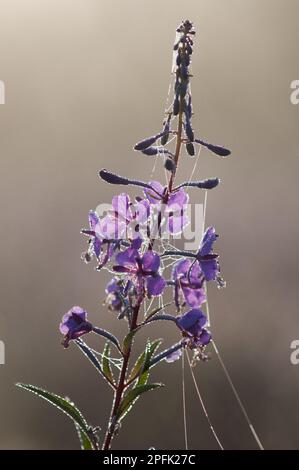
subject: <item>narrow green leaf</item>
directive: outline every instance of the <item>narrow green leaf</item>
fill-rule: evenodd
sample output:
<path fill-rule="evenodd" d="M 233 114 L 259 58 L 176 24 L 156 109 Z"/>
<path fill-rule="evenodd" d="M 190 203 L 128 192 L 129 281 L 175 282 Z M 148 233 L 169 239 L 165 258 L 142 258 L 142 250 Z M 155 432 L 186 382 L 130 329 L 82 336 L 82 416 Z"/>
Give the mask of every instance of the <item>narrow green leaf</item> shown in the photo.
<path fill-rule="evenodd" d="M 162 341 L 161 339 L 158 339 L 152 342 L 148 342 L 146 347 L 145 354 L 144 365 L 142 369 L 142 372 L 139 377 L 137 385 L 143 385 L 147 383 L 149 376 L 150 363 L 153 356 L 155 352 L 160 345 Z"/>
<path fill-rule="evenodd" d="M 77 425 L 85 436 L 85 439 L 88 439 L 90 441 L 90 445 L 93 446 L 89 436 L 89 427 L 87 422 L 78 408 L 68 399 L 52 393 L 38 387 L 28 384 L 17 383 L 16 385 L 21 388 L 27 390 L 49 402 L 51 404 L 67 415 L 70 418 L 74 421 L 75 425 Z"/>
<path fill-rule="evenodd" d="M 162 310 L 166 307 L 172 304 L 172 302 L 170 302 L 162 306 L 158 307 L 157 308 L 152 310 L 146 317 L 144 321 L 145 323 L 151 318 Z"/>
<path fill-rule="evenodd" d="M 116 384 L 115 383 L 111 367 L 110 362 L 110 345 L 109 341 L 107 341 L 104 348 L 102 359 L 102 367 L 104 375 L 107 376 L 110 381 L 114 384 Z"/>
<path fill-rule="evenodd" d="M 122 418 L 127 414 L 141 394 L 154 389 L 158 387 L 162 387 L 164 385 L 159 383 L 154 383 L 152 384 L 146 384 L 134 387 L 134 388 L 127 392 L 123 399 L 119 409 L 118 416 L 117 414 L 118 420 Z"/>
<path fill-rule="evenodd" d="M 137 328 L 129 332 L 124 339 L 123 343 L 123 347 L 122 350 L 124 355 L 127 353 L 132 344 L 135 334 L 139 331 L 140 327 L 137 327 Z"/>
<path fill-rule="evenodd" d="M 76 431 L 77 429 L 78 437 L 80 442 L 81 450 L 94 450 L 93 446 L 90 440 L 77 424 L 75 422 Z"/>
<path fill-rule="evenodd" d="M 131 371 L 128 378 L 128 382 L 130 382 L 137 377 L 142 368 L 144 364 L 145 356 L 145 352 L 144 352 L 140 354 L 131 370 Z"/>

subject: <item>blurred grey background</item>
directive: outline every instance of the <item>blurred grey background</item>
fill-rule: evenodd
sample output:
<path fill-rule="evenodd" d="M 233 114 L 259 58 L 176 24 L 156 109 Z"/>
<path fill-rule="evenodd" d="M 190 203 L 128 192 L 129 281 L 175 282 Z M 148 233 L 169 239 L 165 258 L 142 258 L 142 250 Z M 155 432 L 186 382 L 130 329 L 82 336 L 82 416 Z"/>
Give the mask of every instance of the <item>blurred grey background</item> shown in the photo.
<path fill-rule="evenodd" d="M 299 449 L 299 368 L 290 364 L 290 341 L 299 338 L 297 269 L 298 265 L 298 139 L 299 107 L 290 103 L 290 82 L 299 78 L 298 55 L 298 26 L 299 4 L 297 0 L 193 0 L 185 3 L 174 0 L 155 1 L 57 0 L 0 0 L 0 78 L 6 85 L 6 104 L 0 106 L 1 252 L 0 338 L 6 345 L 6 364 L 0 366 L 0 449 L 74 449 L 78 446 L 73 424 L 64 416 L 45 403 L 13 386 L 18 381 L 33 383 L 72 398 L 92 422 L 105 428 L 111 403 L 110 389 L 74 347 L 66 351 L 61 347 L 58 327 L 62 314 L 73 305 L 84 305 L 94 323 L 120 334 L 125 326 L 102 306 L 108 274 L 99 274 L 79 259 L 86 243 L 79 230 L 87 224 L 88 210 L 111 199 L 115 189 L 98 180 L 97 173 L 102 166 L 138 178 L 149 177 L 153 161 L 135 155 L 132 149 L 134 142 L 160 131 L 170 75 L 172 47 L 175 28 L 184 17 L 193 20 L 198 31 L 193 62 L 194 126 L 202 137 L 231 148 L 234 154 L 226 161 L 203 151 L 195 177 L 220 176 L 223 185 L 209 194 L 207 222 L 216 226 L 221 236 L 218 245 L 227 286 L 225 290 L 210 289 L 210 306 L 214 336 L 237 387 L 265 447 L 269 449 Z M 182 392 L 181 364 L 172 365 L 162 364 L 153 374 L 155 380 L 162 380 L 168 387 L 147 395 L 127 418 L 113 448 L 183 448 Z M 250 449 L 256 446 L 215 356 L 213 360 L 195 369 L 206 405 L 225 448 Z M 198 401 L 189 374 L 186 369 L 188 428 L 191 449 L 216 448 Z M 177 331 L 160 327 L 147 332 L 152 336 L 164 335 L 166 346 L 177 339 Z M 185 158 L 181 165 L 179 178 L 190 175 L 192 161 Z M 146 338 L 141 336 L 137 349 Z"/>

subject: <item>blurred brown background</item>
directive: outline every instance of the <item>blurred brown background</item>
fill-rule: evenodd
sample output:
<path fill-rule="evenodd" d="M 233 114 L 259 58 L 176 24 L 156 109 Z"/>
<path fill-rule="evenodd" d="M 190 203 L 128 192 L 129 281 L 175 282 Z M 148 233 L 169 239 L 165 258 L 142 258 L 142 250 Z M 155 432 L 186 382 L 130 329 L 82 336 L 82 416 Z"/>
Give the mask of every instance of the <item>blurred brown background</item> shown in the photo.
<path fill-rule="evenodd" d="M 198 32 L 193 62 L 193 100 L 195 108 L 194 126 L 203 138 L 233 148 L 232 158 L 225 161 L 203 151 L 196 177 L 219 176 L 224 183 L 208 197 L 208 223 L 215 225 L 221 236 L 218 245 L 227 286 L 225 290 L 209 289 L 213 333 L 265 448 L 299 448 L 299 368 L 290 364 L 290 341 L 299 338 L 297 270 L 298 266 L 298 139 L 299 107 L 290 104 L 290 82 L 299 78 L 298 55 L 298 26 L 299 4 L 297 0 L 195 0 L 183 3 L 176 0 L 153 1 L 57 0 L 0 0 L 0 78 L 6 85 L 6 105 L 0 106 L 1 254 L 0 338 L 6 345 L 6 364 L 0 367 L 0 448 L 5 449 L 69 449 L 79 447 L 72 423 L 44 402 L 14 387 L 16 381 L 33 383 L 58 393 L 71 396 L 92 422 L 105 427 L 111 400 L 110 390 L 73 346 L 66 352 L 61 348 L 58 327 L 62 314 L 73 305 L 85 306 L 95 323 L 120 334 L 124 326 L 101 306 L 108 274 L 99 274 L 79 259 L 86 243 L 79 230 L 86 225 L 88 210 L 111 199 L 113 188 L 98 180 L 97 172 L 102 166 L 131 176 L 148 178 L 153 161 L 133 154 L 132 146 L 138 140 L 160 130 L 170 75 L 171 53 L 176 25 L 185 17 L 194 21 Z M 172 365 L 163 364 L 155 370 L 154 378 L 165 382 L 166 388 L 148 395 L 127 418 L 114 444 L 114 448 L 184 448 L 183 433 L 180 362 Z M 208 410 L 225 448 L 255 448 L 255 444 L 215 357 L 195 370 Z M 187 373 L 187 401 L 190 448 L 216 448 Z M 152 337 L 165 334 L 165 345 L 177 339 L 177 332 L 164 327 L 164 331 L 151 329 Z M 182 178 L 189 175 L 193 163 L 185 158 L 180 174 Z"/>

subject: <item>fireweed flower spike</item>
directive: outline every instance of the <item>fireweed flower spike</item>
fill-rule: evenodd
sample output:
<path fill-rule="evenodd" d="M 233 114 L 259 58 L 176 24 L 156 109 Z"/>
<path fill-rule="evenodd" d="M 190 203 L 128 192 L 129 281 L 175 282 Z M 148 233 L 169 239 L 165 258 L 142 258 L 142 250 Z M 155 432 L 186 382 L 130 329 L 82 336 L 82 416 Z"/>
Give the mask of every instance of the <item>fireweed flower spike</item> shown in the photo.
<path fill-rule="evenodd" d="M 97 373 L 106 380 L 114 394 L 110 416 L 105 432 L 98 434 L 95 427 L 88 424 L 80 411 L 68 400 L 30 385 L 23 387 L 45 398 L 73 419 L 79 435 L 82 449 L 109 449 L 122 421 L 143 394 L 163 384 L 149 382 L 151 369 L 163 361 L 170 362 L 180 359 L 183 349 L 189 349 L 198 360 L 207 360 L 204 352 L 212 336 L 206 328 L 207 319 L 199 307 L 206 302 L 206 281 L 219 280 L 218 254 L 213 253 L 213 245 L 217 237 L 214 227 L 207 228 L 197 252 L 165 251 L 165 241 L 162 236 L 166 231 L 167 239 L 181 234 L 188 223 L 187 208 L 189 187 L 212 191 L 219 183 L 218 177 L 185 182 L 176 181 L 183 147 L 193 157 L 197 143 L 220 156 L 227 156 L 230 152 L 223 147 L 211 144 L 197 138 L 193 128 L 193 106 L 190 84 L 191 76 L 190 69 L 193 52 L 195 31 L 192 23 L 188 19 L 178 26 L 174 52 L 175 57 L 173 72 L 174 80 L 172 105 L 166 111 L 161 131 L 140 141 L 134 146 L 134 150 L 149 156 L 161 155 L 164 159 L 167 177 L 167 185 L 155 180 L 148 182 L 132 177 L 125 177 L 105 169 L 99 172 L 100 178 L 108 184 L 116 186 L 118 192 L 113 198 L 110 208 L 101 216 L 96 210 L 89 213 L 89 227 L 81 231 L 88 239 L 88 248 L 83 257 L 86 262 L 96 259 L 97 269 L 105 268 L 111 276 L 105 290 L 106 297 L 103 305 L 121 319 L 125 332 L 122 340 L 117 339 L 112 333 L 88 321 L 86 311 L 79 307 L 74 307 L 63 316 L 60 328 L 65 348 L 71 343 L 80 350 L 93 365 Z M 157 353 L 161 340 L 149 339 L 139 353 L 135 365 L 132 359 L 133 348 L 137 348 L 135 339 L 142 327 L 152 332 L 152 325 L 161 321 L 176 331 L 178 336 L 176 343 Z M 84 341 L 92 331 L 96 336 L 99 345 L 94 350 Z M 135 197 L 120 191 L 125 186 L 138 191 Z M 174 267 L 167 266 L 167 257 L 178 258 Z M 171 302 L 165 305 L 164 293 L 173 293 Z M 155 237 L 150 229 L 153 221 L 156 225 Z M 102 312 L 97 318 L 101 322 Z"/>

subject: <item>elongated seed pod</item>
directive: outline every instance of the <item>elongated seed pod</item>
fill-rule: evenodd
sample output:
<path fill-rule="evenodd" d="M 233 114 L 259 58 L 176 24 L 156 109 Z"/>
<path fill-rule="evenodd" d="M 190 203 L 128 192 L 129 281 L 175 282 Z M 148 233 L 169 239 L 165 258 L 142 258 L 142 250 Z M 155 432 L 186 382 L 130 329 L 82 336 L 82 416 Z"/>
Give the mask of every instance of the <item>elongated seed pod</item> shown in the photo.
<path fill-rule="evenodd" d="M 201 189 L 212 189 L 219 185 L 220 181 L 220 179 L 218 178 L 211 178 L 201 181 L 185 182 L 180 185 L 175 189 L 178 189 L 184 187 L 195 187 Z"/>
<path fill-rule="evenodd" d="M 190 120 L 186 115 L 185 124 L 185 131 L 187 136 L 191 143 L 192 142 L 194 141 L 194 134 L 193 130 L 191 126 Z"/>
<path fill-rule="evenodd" d="M 220 156 L 225 157 L 229 156 L 231 153 L 232 152 L 228 149 L 222 146 L 211 144 L 200 139 L 195 139 L 195 142 L 200 144 L 202 145 L 212 152 Z"/>
<path fill-rule="evenodd" d="M 154 156 L 159 154 L 164 155 L 171 155 L 171 154 L 168 150 L 163 147 L 159 146 L 161 147 L 149 147 L 143 150 L 142 151 L 143 154 L 150 156 Z"/>
<path fill-rule="evenodd" d="M 141 151 L 149 147 L 155 143 L 164 133 L 165 132 L 160 132 L 160 133 L 156 135 L 143 140 L 134 145 L 134 150 Z"/>
<path fill-rule="evenodd" d="M 106 182 L 110 184 L 117 185 L 131 185 L 143 187 L 152 189 L 151 188 L 149 184 L 142 181 L 136 180 L 132 180 L 125 177 L 123 177 L 108 171 L 106 169 L 102 169 L 99 173 L 100 178 L 102 179 Z"/>

